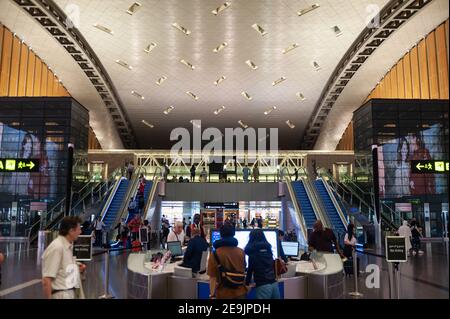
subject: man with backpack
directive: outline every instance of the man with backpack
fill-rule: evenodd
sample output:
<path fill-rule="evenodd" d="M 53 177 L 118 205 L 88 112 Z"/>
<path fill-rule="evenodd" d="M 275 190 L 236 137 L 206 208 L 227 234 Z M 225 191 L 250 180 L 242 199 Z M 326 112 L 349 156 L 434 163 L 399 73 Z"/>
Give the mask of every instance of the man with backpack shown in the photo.
<path fill-rule="evenodd" d="M 225 223 L 220 230 L 221 239 L 214 242 L 212 252 L 210 253 L 207 270 L 207 273 L 210 278 L 210 299 L 246 299 L 247 289 L 245 285 L 245 254 L 243 250 L 238 247 L 238 240 L 234 238 L 235 232 L 235 228 L 230 223 Z"/>

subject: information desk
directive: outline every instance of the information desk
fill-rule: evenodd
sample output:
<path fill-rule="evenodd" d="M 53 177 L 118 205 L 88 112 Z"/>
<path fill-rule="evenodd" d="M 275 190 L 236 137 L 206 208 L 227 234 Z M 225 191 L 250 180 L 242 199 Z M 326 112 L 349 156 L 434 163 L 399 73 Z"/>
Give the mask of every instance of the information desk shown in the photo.
<path fill-rule="evenodd" d="M 209 278 L 206 274 L 200 275 L 195 279 L 188 276 L 174 276 L 174 270 L 181 262 L 164 264 L 163 269 L 152 270 L 152 263 L 147 261 L 148 257 L 145 253 L 135 253 L 128 256 L 127 288 L 127 295 L 129 299 L 209 299 Z M 324 254 L 316 263 L 317 269 L 314 268 L 311 262 L 299 261 L 290 261 L 288 265 L 288 272 L 279 279 L 280 296 L 284 299 L 302 299 L 313 298 L 317 299 L 336 298 L 343 298 L 343 266 L 339 255 L 329 254 Z M 249 300 L 254 298 L 254 288 L 248 295 Z"/>

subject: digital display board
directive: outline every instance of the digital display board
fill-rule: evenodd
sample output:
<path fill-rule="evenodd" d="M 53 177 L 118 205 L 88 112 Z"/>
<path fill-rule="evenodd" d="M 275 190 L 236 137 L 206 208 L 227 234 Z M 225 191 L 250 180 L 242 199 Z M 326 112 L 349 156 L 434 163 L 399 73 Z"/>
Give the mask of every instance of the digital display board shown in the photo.
<path fill-rule="evenodd" d="M 411 161 L 411 172 L 420 174 L 421 173 L 430 173 L 434 174 L 447 173 L 449 172 L 449 161 L 429 160 L 417 160 L 415 161 Z"/>

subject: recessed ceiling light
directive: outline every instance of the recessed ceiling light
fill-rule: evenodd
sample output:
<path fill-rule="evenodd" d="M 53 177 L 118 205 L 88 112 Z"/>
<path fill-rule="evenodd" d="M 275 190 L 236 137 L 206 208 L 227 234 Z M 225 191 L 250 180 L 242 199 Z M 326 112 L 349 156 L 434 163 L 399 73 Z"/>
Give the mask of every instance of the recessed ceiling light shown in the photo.
<path fill-rule="evenodd" d="M 225 110 L 226 107 L 225 106 L 221 106 L 221 107 L 214 111 L 215 116 L 216 115 L 220 114 L 223 110 Z"/>
<path fill-rule="evenodd" d="M 245 129 L 249 128 L 247 127 L 250 127 L 241 120 L 240 121 L 239 119 L 238 124 L 241 124 L 239 125 Z"/>
<path fill-rule="evenodd" d="M 224 42 L 222 43 L 215 48 L 213 50 L 214 53 L 217 53 L 223 49 L 228 46 L 228 43 L 226 42 Z"/>
<path fill-rule="evenodd" d="M 222 76 L 213 83 L 217 86 L 227 78 L 224 76 Z"/>
<path fill-rule="evenodd" d="M 149 44 L 144 50 L 146 53 L 150 53 L 157 45 L 157 44 L 153 42 Z"/>
<path fill-rule="evenodd" d="M 287 120 L 286 123 L 292 130 L 293 128 L 294 130 L 295 126 L 294 124 L 289 121 L 291 120 Z"/>
<path fill-rule="evenodd" d="M 258 67 L 255 63 L 250 60 L 247 60 L 245 63 L 251 68 L 254 70 L 258 69 Z"/>
<path fill-rule="evenodd" d="M 174 109 L 174 106 L 170 105 L 172 106 L 170 106 L 166 109 L 164 110 L 164 114 L 167 115 Z"/>
<path fill-rule="evenodd" d="M 242 92 L 241 95 L 243 95 L 247 100 L 251 101 L 253 98 L 246 92 Z"/>
<path fill-rule="evenodd" d="M 167 81 L 167 77 L 165 76 L 163 76 L 157 80 L 156 83 L 157 85 L 161 85 L 166 79 Z"/>
<path fill-rule="evenodd" d="M 128 69 L 128 70 L 132 70 L 134 68 L 127 63 L 121 60 L 116 60 L 115 62 L 120 65 Z"/>
<path fill-rule="evenodd" d="M 317 71 L 319 71 L 321 68 L 319 64 L 316 62 L 314 60 L 312 64 L 313 66 L 316 70 Z"/>
<path fill-rule="evenodd" d="M 139 93 L 135 91 L 131 91 L 131 94 L 134 95 L 134 96 L 139 98 L 143 100 L 146 98 L 140 94 Z"/>
<path fill-rule="evenodd" d="M 277 108 L 278 107 L 274 106 L 264 112 L 264 115 L 268 115 L 273 112 L 273 111 L 277 109 Z"/>
<path fill-rule="evenodd" d="M 229 7 L 232 4 L 229 2 L 225 2 L 225 3 L 216 9 L 212 11 L 212 14 L 216 15 L 216 16 L 221 12 Z"/>
<path fill-rule="evenodd" d="M 188 67 L 193 70 L 195 69 L 195 66 L 190 63 L 187 61 L 183 59 L 181 60 L 180 61 L 180 62 Z"/>
<path fill-rule="evenodd" d="M 261 26 L 257 24 L 253 24 L 252 27 L 252 28 L 256 30 L 260 35 L 265 36 L 267 33 Z"/>
<path fill-rule="evenodd" d="M 114 32 L 110 29 L 104 26 L 98 24 L 94 24 L 93 26 L 102 31 L 107 33 L 111 35 L 114 35 Z"/>
<path fill-rule="evenodd" d="M 144 120 L 142 120 L 142 123 L 147 126 L 151 128 L 154 128 L 154 125 L 151 124 Z"/>
<path fill-rule="evenodd" d="M 312 6 L 308 7 L 297 12 L 298 15 L 301 16 L 314 10 L 320 7 L 320 5 L 318 4 L 313 4 Z"/>
<path fill-rule="evenodd" d="M 199 98 L 199 97 L 195 95 L 195 94 L 190 91 L 187 91 L 186 94 L 187 94 L 193 98 L 193 99 L 197 101 Z"/>
<path fill-rule="evenodd" d="M 140 3 L 136 2 L 134 4 L 130 6 L 128 10 L 126 12 L 131 15 L 132 15 L 138 11 L 142 5 Z"/>
<path fill-rule="evenodd" d="M 274 86 L 279 84 L 285 81 L 286 79 L 286 77 L 282 77 L 278 79 L 273 82 L 272 81 L 272 86 Z"/>
<path fill-rule="evenodd" d="M 300 92 L 296 93 L 296 95 L 300 100 L 304 101 L 306 99 L 304 95 Z"/>
<path fill-rule="evenodd" d="M 343 32 L 342 32 L 338 26 L 334 26 L 333 29 L 334 32 L 337 37 L 341 35 L 342 35 Z"/>
<path fill-rule="evenodd" d="M 299 44 L 297 43 L 295 43 L 286 48 L 282 50 L 282 53 L 285 54 L 299 47 Z"/>
<path fill-rule="evenodd" d="M 191 31 L 183 27 L 176 23 L 172 23 L 173 28 L 174 27 L 185 34 L 186 35 L 192 34 L 191 33 Z"/>

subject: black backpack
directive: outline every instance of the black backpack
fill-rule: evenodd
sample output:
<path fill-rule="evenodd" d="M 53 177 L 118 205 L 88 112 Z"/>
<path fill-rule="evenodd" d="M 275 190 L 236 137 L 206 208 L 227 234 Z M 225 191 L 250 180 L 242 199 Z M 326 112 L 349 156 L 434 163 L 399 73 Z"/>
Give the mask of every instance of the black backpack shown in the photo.
<path fill-rule="evenodd" d="M 236 289 L 242 286 L 244 286 L 245 282 L 245 272 L 238 272 L 227 269 L 221 264 L 217 255 L 216 251 L 214 251 L 214 255 L 218 266 L 219 274 L 219 281 L 222 286 L 229 288 Z"/>

